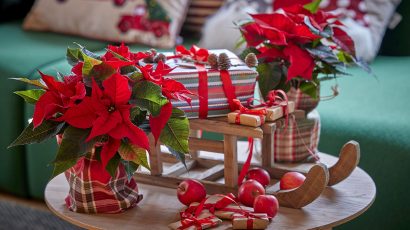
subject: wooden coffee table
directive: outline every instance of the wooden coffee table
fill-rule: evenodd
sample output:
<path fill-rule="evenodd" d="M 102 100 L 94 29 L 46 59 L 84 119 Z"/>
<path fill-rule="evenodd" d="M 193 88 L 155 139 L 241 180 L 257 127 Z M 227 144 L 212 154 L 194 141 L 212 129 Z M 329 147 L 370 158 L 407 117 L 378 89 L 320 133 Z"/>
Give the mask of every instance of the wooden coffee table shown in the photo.
<path fill-rule="evenodd" d="M 45 199 L 48 206 L 52 212 L 61 218 L 75 225 L 89 229 L 145 229 L 148 227 L 151 229 L 168 229 L 167 225 L 178 220 L 179 212 L 183 207 L 176 198 L 176 191 L 172 189 L 142 184 L 138 184 L 140 192 L 144 195 L 144 199 L 139 203 L 137 207 L 120 214 L 85 214 L 75 213 L 68 210 L 65 205 L 64 200 L 68 192 L 69 187 L 64 175 L 59 175 L 48 183 L 45 192 Z M 329 229 L 347 222 L 357 217 L 366 211 L 374 201 L 376 193 L 376 187 L 371 177 L 363 170 L 357 167 L 348 179 L 332 187 L 327 187 L 320 197 L 312 203 L 301 209 L 294 209 L 281 207 L 278 214 L 269 225 L 269 229 L 273 229 L 277 230 L 284 229 Z M 321 154 L 321 159 L 328 164 L 336 163 L 337 158 L 326 154 Z M 228 221 L 224 221 L 223 224 L 214 229 L 230 229 L 231 225 Z"/>

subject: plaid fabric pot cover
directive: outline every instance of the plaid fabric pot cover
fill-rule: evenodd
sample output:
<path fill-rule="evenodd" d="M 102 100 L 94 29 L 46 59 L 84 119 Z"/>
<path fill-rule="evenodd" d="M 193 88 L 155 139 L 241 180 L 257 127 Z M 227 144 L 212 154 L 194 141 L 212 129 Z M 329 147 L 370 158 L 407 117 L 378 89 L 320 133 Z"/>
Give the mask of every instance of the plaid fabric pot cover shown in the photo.
<path fill-rule="evenodd" d="M 317 150 L 320 134 L 320 120 L 318 112 L 314 112 L 313 116 L 307 116 L 309 118 L 295 119 L 294 115 L 290 115 L 287 128 L 285 130 L 285 119 L 280 119 L 277 123 L 277 127 L 274 135 L 274 158 L 275 162 L 290 162 L 315 161 L 314 154 L 317 158 L 318 148 Z"/>
<path fill-rule="evenodd" d="M 65 200 L 67 207 L 72 211 L 82 213 L 118 213 L 133 207 L 142 199 L 142 195 L 138 194 L 138 188 L 134 179 L 132 177 L 129 181 L 124 167 L 121 163 L 116 172 L 115 177 L 111 177 L 107 171 L 103 168 L 101 163 L 89 154 L 78 161 L 77 164 L 65 172 L 65 175 L 69 184 L 69 193 Z"/>
<path fill-rule="evenodd" d="M 295 109 L 298 110 L 303 110 L 307 113 L 311 112 L 314 109 L 318 106 L 320 100 L 318 99 L 314 99 L 308 95 L 302 92 L 299 88 L 291 87 L 289 91 L 287 92 L 288 100 L 290 101 L 294 101 L 295 103 Z M 319 87 L 318 90 L 319 92 Z"/>

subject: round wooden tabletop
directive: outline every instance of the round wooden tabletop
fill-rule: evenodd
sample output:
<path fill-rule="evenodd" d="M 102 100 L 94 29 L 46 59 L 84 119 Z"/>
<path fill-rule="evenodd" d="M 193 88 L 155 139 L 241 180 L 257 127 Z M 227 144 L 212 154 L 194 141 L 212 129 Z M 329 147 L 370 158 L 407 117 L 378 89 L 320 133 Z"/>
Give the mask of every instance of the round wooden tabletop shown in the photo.
<path fill-rule="evenodd" d="M 61 174 L 49 182 L 45 191 L 45 199 L 48 206 L 52 212 L 61 218 L 78 226 L 89 229 L 143 229 L 149 227 L 152 229 L 168 229 L 168 224 L 178 221 L 179 212 L 183 207 L 176 198 L 176 191 L 172 189 L 142 184 L 139 184 L 139 190 L 144 195 L 144 199 L 139 203 L 137 207 L 120 214 L 85 214 L 75 213 L 68 210 L 65 205 L 64 200 L 68 192 L 69 187 L 64 175 Z M 268 228 L 277 230 L 284 229 L 322 229 L 331 228 L 352 220 L 367 210 L 374 201 L 376 193 L 376 187 L 371 177 L 364 171 L 357 167 L 347 179 L 336 185 L 331 187 L 327 187 L 320 197 L 312 203 L 301 209 L 294 209 L 281 207 L 278 214 L 272 221 Z M 327 163 L 336 162 L 337 158 L 322 153 L 322 159 L 325 159 Z M 217 229 L 230 229 L 231 225 L 228 221 L 224 221 Z"/>

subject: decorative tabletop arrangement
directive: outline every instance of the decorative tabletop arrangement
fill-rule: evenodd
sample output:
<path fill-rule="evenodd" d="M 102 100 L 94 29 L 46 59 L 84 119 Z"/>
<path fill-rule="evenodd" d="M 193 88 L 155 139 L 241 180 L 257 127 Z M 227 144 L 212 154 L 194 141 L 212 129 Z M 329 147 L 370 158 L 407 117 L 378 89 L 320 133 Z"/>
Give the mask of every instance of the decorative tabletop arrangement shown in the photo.
<path fill-rule="evenodd" d="M 149 169 L 147 154 L 150 146 L 148 135 L 152 135 L 155 142 L 159 141 L 168 147 L 179 160 L 184 161 L 185 155 L 189 153 L 188 144 L 189 124 L 184 112 L 172 106 L 173 100 L 184 100 L 190 103 L 190 98 L 186 95 L 191 94 L 181 83 L 169 78 L 163 77 L 174 69 L 164 64 L 165 58 L 154 50 L 144 52 L 133 53 L 123 44 L 119 46 L 109 46 L 105 54 L 99 56 L 82 47 L 67 50 L 67 61 L 73 66 L 70 75 L 59 74 L 55 77 L 40 73 L 42 79 L 34 80 L 23 78 L 15 79 L 33 85 L 36 89 L 15 92 L 35 107 L 32 121 L 10 146 L 38 143 L 57 135 L 59 146 L 54 165 L 53 177 L 64 172 L 70 184 L 70 193 L 66 200 L 67 206 L 73 211 L 92 213 L 102 212 L 107 213 L 119 212 L 135 205 L 141 198 L 132 175 L 140 165 Z M 77 196 L 79 191 L 86 193 L 89 197 Z"/>

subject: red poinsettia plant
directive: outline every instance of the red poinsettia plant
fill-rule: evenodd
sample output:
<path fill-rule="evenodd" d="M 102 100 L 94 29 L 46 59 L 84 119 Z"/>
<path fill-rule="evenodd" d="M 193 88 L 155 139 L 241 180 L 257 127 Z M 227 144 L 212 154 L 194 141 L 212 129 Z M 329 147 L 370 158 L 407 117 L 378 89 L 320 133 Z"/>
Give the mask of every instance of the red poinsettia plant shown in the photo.
<path fill-rule="evenodd" d="M 97 154 L 98 158 L 109 173 L 113 176 L 119 164 L 126 164 L 130 176 L 139 164 L 149 169 L 146 154 L 150 146 L 148 136 L 151 132 L 155 143 L 159 140 L 170 149 L 172 154 L 182 161 L 189 151 L 188 146 L 189 124 L 184 112 L 172 106 L 172 100 L 183 100 L 191 102 L 187 94 L 191 94 L 181 83 L 165 76 L 173 70 L 161 60 L 156 63 L 147 64 L 143 60 L 148 59 L 152 52 L 130 52 L 129 48 L 123 44 L 120 46 L 108 46 L 106 53 L 100 56 L 93 53 L 81 46 L 77 48 L 68 48 L 67 53 L 67 61 L 73 66 L 70 74 L 64 75 L 60 73 L 55 77 L 40 73 L 41 78 L 36 80 L 21 78 L 16 79 L 35 86 L 36 89 L 15 92 L 28 102 L 34 104 L 34 112 L 32 121 L 21 134 L 10 146 L 22 145 L 41 142 L 56 135 L 60 135 L 60 145 L 55 159 L 53 176 L 58 175 L 74 165 L 78 160 L 93 149 Z"/>
<path fill-rule="evenodd" d="M 314 98 L 317 98 L 317 88 L 321 80 L 331 79 L 341 74 L 346 74 L 345 69 L 347 64 L 355 64 L 369 71 L 368 65 L 355 57 L 355 45 L 353 40 L 343 29 L 343 23 L 334 15 L 319 9 L 320 0 L 310 1 L 303 0 L 283 1 L 277 0 L 274 5 L 276 12 L 269 14 L 251 14 L 252 21 L 245 22 L 240 25 L 240 30 L 247 45 L 247 49 L 243 52 L 243 57 L 250 52 L 256 53 L 260 64 L 256 67 L 260 75 L 258 80 L 261 91 L 264 97 L 273 89 L 282 89 L 287 91 L 292 86 L 297 85 L 301 90 Z M 307 2 L 309 4 L 301 5 Z"/>

